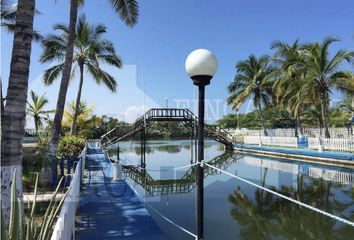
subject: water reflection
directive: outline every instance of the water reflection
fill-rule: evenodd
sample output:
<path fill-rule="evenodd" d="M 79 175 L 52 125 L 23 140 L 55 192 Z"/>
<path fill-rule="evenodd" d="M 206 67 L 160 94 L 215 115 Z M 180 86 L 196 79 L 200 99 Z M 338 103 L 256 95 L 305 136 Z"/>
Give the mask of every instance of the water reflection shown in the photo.
<path fill-rule="evenodd" d="M 271 194 L 248 185 L 210 168 L 205 167 L 205 232 L 206 239 L 353 239 L 354 233 L 354 228 L 277 197 Z M 210 143 L 204 154 L 210 164 L 285 195 L 348 220 L 354 221 L 354 169 L 327 166 L 300 162 L 232 153 L 223 154 L 223 150 L 218 145 Z M 146 200 L 169 218 L 194 232 L 195 226 L 195 179 L 194 168 L 180 169 L 174 172 L 174 168 L 190 163 L 191 155 L 190 140 L 185 141 L 151 142 L 147 146 L 152 150 L 147 154 L 146 169 L 130 166 L 127 170 L 127 176 L 136 182 L 142 196 L 146 194 Z M 139 165 L 140 153 L 135 151 L 136 146 L 127 145 L 122 151 L 122 163 L 128 165 Z M 188 239 L 185 235 L 156 215 L 155 220 L 165 232 L 169 239 Z M 191 214 L 180 214 L 182 209 Z"/>
<path fill-rule="evenodd" d="M 346 225 L 342 225 L 333 219 L 314 212 L 298 205 L 289 203 L 287 200 L 280 198 L 259 189 L 255 190 L 253 198 L 244 192 L 244 191 L 239 185 L 229 196 L 229 200 L 233 205 L 230 212 L 231 216 L 241 225 L 240 236 L 244 239 L 273 239 L 279 237 L 289 239 L 352 239 L 354 232 L 353 227 Z M 296 190 L 291 187 L 282 186 L 278 192 L 289 197 L 296 198 L 300 195 L 300 200 L 304 202 L 310 202 L 312 206 L 340 216 L 344 215 L 346 209 L 351 207 L 353 203 L 346 203 L 332 199 L 334 195 L 331 191 L 331 183 L 323 180 L 313 179 L 310 184 L 305 184 Z M 275 190 L 275 186 L 271 186 L 270 189 Z M 353 220 L 353 212 L 351 212 L 351 217 Z M 350 191 L 353 192 L 353 187 Z"/>
<path fill-rule="evenodd" d="M 143 187 L 151 196 L 155 196 L 171 194 L 190 193 L 195 187 L 195 182 L 196 178 L 195 166 L 190 167 L 186 170 L 179 170 L 175 172 L 174 167 L 163 166 L 158 169 L 148 169 L 137 166 L 126 166 L 126 176 L 130 178 L 137 183 Z M 237 156 L 232 152 L 227 152 L 223 154 L 216 157 L 208 163 L 219 168 L 226 169 L 230 165 L 234 163 L 243 156 Z M 214 169 L 210 168 L 205 168 L 205 178 L 211 175 L 220 174 L 220 172 Z M 160 172 L 159 178 L 155 179 L 148 173 L 154 171 Z M 182 176 L 176 179 L 176 175 Z"/>

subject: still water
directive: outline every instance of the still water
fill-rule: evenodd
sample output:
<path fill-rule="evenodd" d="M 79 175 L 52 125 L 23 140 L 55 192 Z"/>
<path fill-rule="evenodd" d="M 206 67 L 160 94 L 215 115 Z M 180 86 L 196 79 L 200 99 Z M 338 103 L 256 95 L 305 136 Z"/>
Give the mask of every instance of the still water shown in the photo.
<path fill-rule="evenodd" d="M 319 214 L 256 188 L 222 173 L 206 167 L 205 172 L 205 239 L 354 239 L 354 228 L 338 221 Z M 211 164 L 226 171 L 335 215 L 354 222 L 354 170 L 349 168 L 340 168 L 294 161 L 242 154 L 237 152 L 225 153 L 222 146 L 213 141 L 206 141 L 205 146 L 205 160 Z M 191 145 L 190 141 L 177 140 L 175 141 L 149 141 L 146 148 L 146 166 L 145 171 L 138 167 L 140 163 L 140 145 L 136 142 L 119 142 L 121 164 L 136 166 L 131 168 L 127 173 L 127 181 L 147 203 L 147 208 L 163 232 L 167 235 L 168 239 L 194 239 L 192 237 L 168 222 L 155 212 L 158 211 L 166 217 L 191 232 L 195 233 L 195 180 L 194 167 L 174 168 L 189 165 L 195 161 L 195 152 Z M 110 155 L 116 158 L 116 145 L 110 149 Z"/>

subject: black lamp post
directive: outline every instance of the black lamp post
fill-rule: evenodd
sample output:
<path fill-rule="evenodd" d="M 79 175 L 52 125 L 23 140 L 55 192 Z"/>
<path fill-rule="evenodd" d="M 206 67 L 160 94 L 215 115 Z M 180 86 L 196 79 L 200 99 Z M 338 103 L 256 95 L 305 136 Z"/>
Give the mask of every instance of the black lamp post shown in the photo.
<path fill-rule="evenodd" d="M 200 163 L 204 160 L 204 112 L 205 102 L 204 104 L 205 96 L 205 86 L 210 84 L 210 81 L 215 73 L 217 68 L 217 61 L 214 55 L 209 51 L 205 49 L 197 49 L 190 53 L 186 60 L 185 67 L 188 74 L 193 81 L 194 85 L 198 86 L 199 90 L 198 113 L 198 125 L 197 127 L 198 131 L 197 135 L 198 137 L 198 151 L 197 162 L 199 163 L 196 168 L 196 173 L 197 177 L 196 181 L 197 189 L 197 194 L 196 199 L 197 203 L 196 216 L 196 225 L 197 239 L 199 240 L 204 238 L 204 229 L 203 231 L 204 220 L 204 171 Z"/>

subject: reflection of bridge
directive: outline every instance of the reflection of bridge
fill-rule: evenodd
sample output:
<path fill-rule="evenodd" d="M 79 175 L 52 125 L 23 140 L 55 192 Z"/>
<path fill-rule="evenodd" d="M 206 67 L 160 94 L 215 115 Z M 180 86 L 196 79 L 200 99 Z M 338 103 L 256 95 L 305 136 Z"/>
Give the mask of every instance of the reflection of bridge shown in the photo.
<path fill-rule="evenodd" d="M 193 136 L 195 129 L 193 128 L 198 128 L 198 120 L 196 116 L 188 109 L 161 108 L 157 109 L 155 108 L 149 110 L 132 124 L 127 126 L 121 127 L 117 127 L 102 136 L 101 137 L 101 141 L 104 147 L 111 145 L 135 134 L 140 132 L 142 141 L 146 142 L 145 141 L 146 135 L 145 137 L 146 130 L 150 128 L 155 122 L 162 121 L 172 121 L 179 122 L 185 126 L 189 130 Z M 215 140 L 225 145 L 226 148 L 231 150 L 233 147 L 231 136 L 228 132 L 223 129 L 209 125 L 205 125 L 205 129 L 204 131 L 206 136 Z"/>
<path fill-rule="evenodd" d="M 160 195 L 173 194 L 186 193 L 190 192 L 194 189 L 195 185 L 195 167 L 190 167 L 180 179 L 176 179 L 156 180 L 151 177 L 146 169 L 133 166 L 127 166 L 126 175 L 134 181 L 143 187 L 149 194 L 153 196 Z M 214 166 L 225 170 L 233 163 L 237 161 L 241 157 L 237 157 L 231 153 L 225 153 L 215 158 L 208 162 L 210 164 Z M 220 174 L 220 172 L 214 169 L 205 167 L 204 171 L 206 177 L 210 175 Z M 168 170 L 160 170 L 163 171 L 170 171 Z M 171 168 L 171 172 L 174 170 Z"/>

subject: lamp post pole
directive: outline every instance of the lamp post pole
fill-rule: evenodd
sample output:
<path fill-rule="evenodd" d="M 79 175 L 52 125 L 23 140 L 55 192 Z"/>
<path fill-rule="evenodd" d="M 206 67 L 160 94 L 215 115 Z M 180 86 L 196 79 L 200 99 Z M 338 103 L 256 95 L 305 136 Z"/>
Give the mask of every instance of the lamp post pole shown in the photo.
<path fill-rule="evenodd" d="M 198 151 L 198 157 L 197 161 L 199 163 L 196 168 L 197 182 L 197 233 L 198 239 L 204 239 L 204 171 L 200 163 L 204 158 L 204 111 L 205 105 L 204 100 L 205 90 L 205 86 L 201 85 L 199 87 L 198 116 Z"/>
<path fill-rule="evenodd" d="M 215 57 L 210 51 L 203 49 L 197 49 L 191 53 L 187 58 L 186 63 L 186 70 L 189 75 L 193 81 L 194 85 L 198 86 L 199 91 L 198 112 L 198 120 L 197 131 L 198 145 L 196 173 L 196 183 L 197 187 L 196 200 L 196 227 L 197 239 L 200 240 L 204 239 L 204 172 L 202 162 L 204 159 L 204 124 L 205 102 L 205 86 L 210 84 L 210 80 L 211 80 L 216 71 L 217 66 L 217 62 Z"/>

